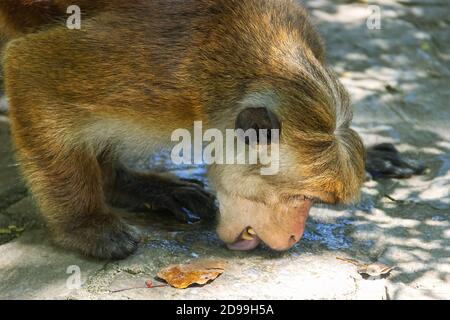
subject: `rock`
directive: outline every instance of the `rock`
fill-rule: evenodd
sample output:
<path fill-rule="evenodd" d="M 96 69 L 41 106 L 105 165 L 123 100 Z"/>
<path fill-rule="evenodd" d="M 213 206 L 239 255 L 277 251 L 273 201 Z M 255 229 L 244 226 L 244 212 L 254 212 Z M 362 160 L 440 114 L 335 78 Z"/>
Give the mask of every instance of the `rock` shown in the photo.
<path fill-rule="evenodd" d="M 81 285 L 98 270 L 104 267 L 102 263 L 82 258 L 72 253 L 52 247 L 48 239 L 48 233 L 44 231 L 31 231 L 14 241 L 0 246 L 0 299 L 65 299 L 70 295 L 73 289 L 67 286 L 67 282 L 72 274 L 67 274 L 69 266 L 77 266 L 81 271 Z"/>

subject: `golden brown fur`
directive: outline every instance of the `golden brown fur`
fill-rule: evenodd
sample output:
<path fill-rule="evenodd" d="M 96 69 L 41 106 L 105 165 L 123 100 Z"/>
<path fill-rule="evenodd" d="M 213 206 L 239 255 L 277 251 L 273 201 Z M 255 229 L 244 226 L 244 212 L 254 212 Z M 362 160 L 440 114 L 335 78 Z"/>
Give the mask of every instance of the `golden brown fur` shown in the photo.
<path fill-rule="evenodd" d="M 38 31 L 44 27 L 56 22 L 56 20 L 67 17 L 67 7 L 73 4 L 80 6 L 86 14 L 94 13 L 99 8 L 105 8 L 108 4 L 119 0 L 79 0 L 75 1 L 69 0 L 2 0 L 0 3 L 0 35 L 9 38 L 13 38 L 21 36 L 27 33 Z"/>
<path fill-rule="evenodd" d="M 363 147 L 358 135 L 349 128 L 352 116 L 347 94 L 335 75 L 325 64 L 322 42 L 312 27 L 303 9 L 290 0 L 159 0 L 114 1 L 87 12 L 81 30 L 67 30 L 62 19 L 52 23 L 45 17 L 26 12 L 37 19 L 16 20 L 22 15 L 12 16 L 5 1 L 0 6 L 0 20 L 9 36 L 33 31 L 9 43 L 3 61 L 13 136 L 22 170 L 57 241 L 67 247 L 75 248 L 87 254 L 105 258 L 126 256 L 135 249 L 135 232 L 119 220 L 105 202 L 105 174 L 120 150 L 150 151 L 169 142 L 171 132 L 178 128 L 191 128 L 194 121 L 204 121 L 204 127 L 233 128 L 237 114 L 251 103 L 268 104 L 283 124 L 281 140 L 281 169 L 277 176 L 260 176 L 249 166 L 211 166 L 210 176 L 219 194 L 229 202 L 235 199 L 245 199 L 275 207 L 299 194 L 314 196 L 329 202 L 348 202 L 356 198 L 364 176 Z M 51 16 L 61 17 L 61 8 L 56 0 L 50 8 L 36 6 L 35 11 L 43 10 Z M 265 225 L 275 233 L 282 229 L 282 222 L 270 226 L 273 217 L 265 217 Z M 233 212 L 222 213 L 222 224 L 233 225 Z"/>

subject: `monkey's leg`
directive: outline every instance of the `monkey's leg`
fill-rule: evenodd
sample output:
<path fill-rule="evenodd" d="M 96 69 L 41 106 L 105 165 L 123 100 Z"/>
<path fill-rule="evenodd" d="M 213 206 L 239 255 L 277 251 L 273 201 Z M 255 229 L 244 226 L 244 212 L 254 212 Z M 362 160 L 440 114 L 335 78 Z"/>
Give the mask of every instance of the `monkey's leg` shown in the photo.
<path fill-rule="evenodd" d="M 49 139 L 49 132 L 42 134 L 30 129 L 23 136 L 17 121 L 14 132 L 19 158 L 23 172 L 47 222 L 56 242 L 64 247 L 78 250 L 87 255 L 104 259 L 120 259 L 126 257 L 137 249 L 138 238 L 135 230 L 122 221 L 118 216 L 113 213 L 104 200 L 103 186 L 100 166 L 93 150 L 83 145 L 63 148 L 57 141 L 59 137 L 54 132 L 50 135 L 54 139 Z"/>
<path fill-rule="evenodd" d="M 367 150 L 366 169 L 372 176 L 374 179 L 383 178 L 409 178 L 414 175 L 418 175 L 423 174 L 426 168 L 420 161 L 406 158 L 404 158 L 392 144 L 387 143 L 383 144 L 377 145 Z"/>
<path fill-rule="evenodd" d="M 115 178 L 114 185 L 108 197 L 110 203 L 115 206 L 137 211 L 160 210 L 165 210 L 170 212 L 179 220 L 185 222 L 195 221 L 199 219 L 196 215 L 203 219 L 210 219 L 214 218 L 217 210 L 215 202 L 215 197 L 206 191 L 200 183 L 193 180 L 183 180 L 175 177 L 156 174 L 143 174 L 129 171 L 121 167 L 115 169 Z"/>

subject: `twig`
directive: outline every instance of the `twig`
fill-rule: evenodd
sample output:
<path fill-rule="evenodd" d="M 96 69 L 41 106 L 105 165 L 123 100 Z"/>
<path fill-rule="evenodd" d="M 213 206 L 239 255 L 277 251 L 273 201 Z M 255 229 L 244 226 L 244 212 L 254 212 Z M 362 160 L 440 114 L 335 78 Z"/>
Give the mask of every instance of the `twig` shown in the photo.
<path fill-rule="evenodd" d="M 153 285 L 153 284 L 150 280 L 145 282 L 145 286 L 142 286 L 127 288 L 109 291 L 112 293 L 115 293 L 127 291 L 131 290 L 142 289 L 149 289 L 166 287 L 168 286 L 167 284 L 157 285 Z"/>
<path fill-rule="evenodd" d="M 360 266 L 362 265 L 359 261 L 351 259 L 349 259 L 341 257 L 336 257 L 336 259 L 346 262 L 353 264 L 359 267 Z"/>

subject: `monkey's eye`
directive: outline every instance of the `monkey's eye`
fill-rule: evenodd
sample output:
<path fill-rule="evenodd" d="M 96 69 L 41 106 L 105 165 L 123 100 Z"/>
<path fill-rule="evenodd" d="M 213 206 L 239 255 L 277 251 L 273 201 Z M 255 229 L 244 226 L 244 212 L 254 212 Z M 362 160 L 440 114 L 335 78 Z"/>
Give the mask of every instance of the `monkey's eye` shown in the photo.
<path fill-rule="evenodd" d="M 297 195 L 293 196 L 293 199 L 298 200 L 315 200 L 315 198 L 310 196 L 302 195 Z"/>
<path fill-rule="evenodd" d="M 281 134 L 281 125 L 275 114 L 266 108 L 247 108 L 239 114 L 236 120 L 235 127 L 238 132 L 238 137 L 244 140 L 248 145 L 261 144 L 272 144 L 274 138 L 272 130 L 278 130 L 278 139 Z"/>
<path fill-rule="evenodd" d="M 320 199 L 319 199 L 315 197 L 302 195 L 294 195 L 288 197 L 288 202 L 290 202 L 294 204 L 300 202 L 307 201 L 305 200 L 311 201 L 315 203 L 317 202 L 321 202 Z"/>

